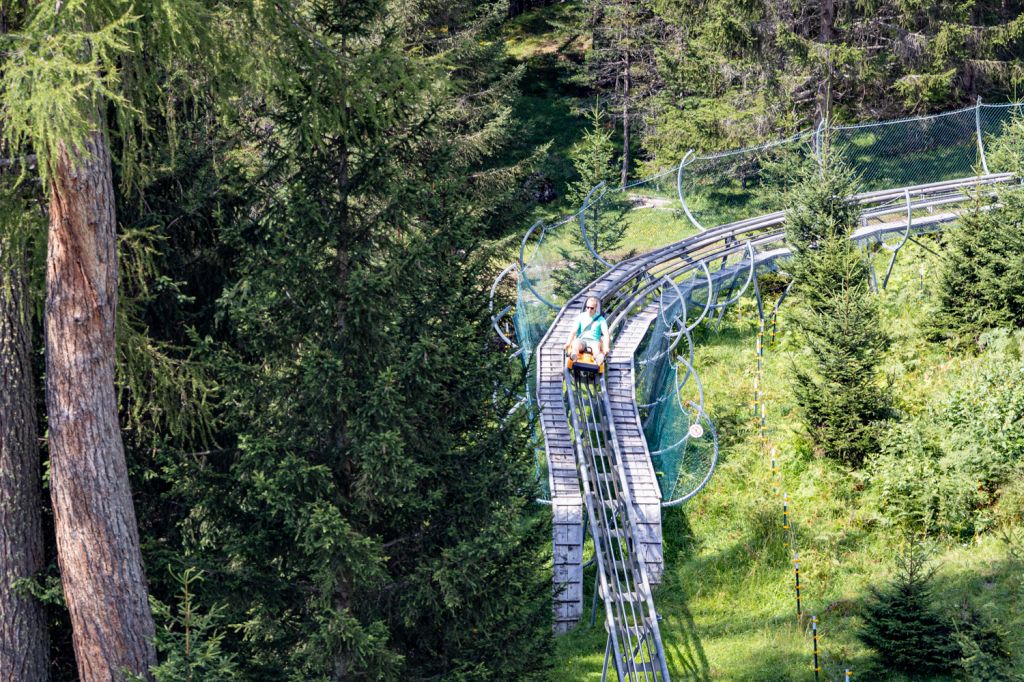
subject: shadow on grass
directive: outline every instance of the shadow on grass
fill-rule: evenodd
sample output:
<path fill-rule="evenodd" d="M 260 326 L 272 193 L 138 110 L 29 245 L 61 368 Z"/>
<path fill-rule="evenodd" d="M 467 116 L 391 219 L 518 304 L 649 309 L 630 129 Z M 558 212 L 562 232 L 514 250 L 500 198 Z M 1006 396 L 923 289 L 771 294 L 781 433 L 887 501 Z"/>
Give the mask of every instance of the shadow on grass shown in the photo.
<path fill-rule="evenodd" d="M 665 571 L 663 584 L 659 589 L 659 594 L 672 594 L 672 603 L 662 616 L 661 629 L 668 667 L 675 678 L 690 680 L 710 680 L 710 666 L 688 604 L 686 589 L 674 571 Z M 663 518 L 664 555 L 667 561 L 690 560 L 697 552 L 697 541 L 685 513 L 677 510 L 664 510 L 669 512 Z"/>

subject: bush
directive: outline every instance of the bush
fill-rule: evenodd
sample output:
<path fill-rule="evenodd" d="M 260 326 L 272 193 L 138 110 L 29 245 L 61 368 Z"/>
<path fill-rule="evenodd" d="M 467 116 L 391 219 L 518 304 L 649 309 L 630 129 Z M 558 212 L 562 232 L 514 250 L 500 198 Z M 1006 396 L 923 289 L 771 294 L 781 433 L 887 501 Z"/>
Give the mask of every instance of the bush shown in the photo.
<path fill-rule="evenodd" d="M 1003 631 L 981 611 L 965 600 L 961 605 L 954 619 L 954 639 L 960 648 L 961 656 L 960 661 L 965 677 L 970 682 L 1013 682 L 1023 679 L 1013 671 L 1012 655 L 1007 646 Z"/>
<path fill-rule="evenodd" d="M 941 450 L 937 444 L 929 440 L 915 424 L 901 424 L 890 429 L 883 438 L 881 452 L 869 461 L 870 484 L 869 493 L 875 504 L 889 524 L 915 534 L 942 534 L 960 537 L 969 536 L 974 532 L 974 512 L 980 500 L 976 485 L 970 476 L 944 463 Z"/>
<path fill-rule="evenodd" d="M 1005 481 L 1024 457 L 1024 365 L 1022 361 L 1024 333 L 1011 333 L 1006 330 L 995 330 L 980 337 L 984 352 L 975 365 L 963 374 L 956 390 L 952 392 L 942 408 L 941 420 L 946 424 L 947 442 L 947 465 L 962 470 L 987 492 L 992 493 Z"/>
<path fill-rule="evenodd" d="M 941 617 L 932 602 L 934 570 L 926 565 L 926 558 L 918 543 L 911 543 L 906 552 L 898 556 L 896 575 L 892 582 L 880 589 L 871 588 L 872 597 L 863 607 L 864 624 L 858 633 L 858 638 L 879 656 L 886 669 L 918 674 L 940 674 L 952 672 L 959 659 L 959 648 L 954 640 L 952 627 Z"/>

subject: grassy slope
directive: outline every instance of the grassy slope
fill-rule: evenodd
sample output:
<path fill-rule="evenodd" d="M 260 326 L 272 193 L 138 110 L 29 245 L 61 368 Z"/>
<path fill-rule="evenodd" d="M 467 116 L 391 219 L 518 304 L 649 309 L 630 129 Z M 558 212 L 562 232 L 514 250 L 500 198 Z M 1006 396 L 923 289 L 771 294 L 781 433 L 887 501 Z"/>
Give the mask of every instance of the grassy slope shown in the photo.
<path fill-rule="evenodd" d="M 516 105 L 516 115 L 521 123 L 515 153 L 528 152 L 549 144 L 548 157 L 540 170 L 554 181 L 558 198 L 553 202 L 538 207 L 538 218 L 552 219 L 573 209 L 565 202 L 566 184 L 574 178 L 574 171 L 569 158 L 569 150 L 582 136 L 585 122 L 580 110 L 584 105 L 585 91 L 570 81 L 577 64 L 581 63 L 586 46 L 579 37 L 562 26 L 569 21 L 575 3 L 559 3 L 521 15 L 507 22 L 503 28 L 507 52 L 514 61 L 526 69 L 521 83 L 522 95 Z"/>
<path fill-rule="evenodd" d="M 566 200 L 567 184 L 577 178 L 570 159 L 571 148 L 582 136 L 587 123 L 581 113 L 590 104 L 589 93 L 572 80 L 589 46 L 583 37 L 567 28 L 579 3 L 570 1 L 559 3 L 523 14 L 507 22 L 503 30 L 509 56 L 526 69 L 522 84 L 523 94 L 517 105 L 516 114 L 522 123 L 515 154 L 529 151 L 546 144 L 551 146 L 541 171 L 553 180 L 558 197 L 554 202 L 538 205 L 531 220 L 541 219 L 552 223 L 576 211 L 579 207 Z M 630 189 L 629 195 L 655 197 L 647 206 L 627 213 L 628 230 L 624 242 L 640 252 L 679 240 L 696 232 L 678 209 L 674 174 L 667 174 L 658 185 L 642 185 Z M 547 234 L 542 256 L 558 261 L 560 249 L 576 250 L 570 244 L 569 228 L 576 229 L 574 223 Z M 626 255 L 627 250 L 623 249 L 605 256 L 616 258 Z"/>
<path fill-rule="evenodd" d="M 757 680 L 812 680 L 810 624 L 795 617 L 792 564 L 781 527 L 781 500 L 774 490 L 769 461 L 761 454 L 751 414 L 756 319 L 751 301 L 745 300 L 720 332 L 700 341 L 696 362 L 722 439 L 721 465 L 708 488 L 683 510 L 668 510 L 664 519 L 666 538 L 666 581 L 656 595 L 674 679 Z M 770 439 L 780 453 L 782 489 L 788 492 L 797 533 L 804 613 L 819 615 L 824 679 L 841 679 L 844 667 L 853 669 L 859 679 L 904 680 L 872 667 L 870 653 L 856 641 L 856 608 L 869 585 L 881 583 L 890 573 L 898 535 L 884 526 L 863 499 L 859 478 L 829 461 L 812 456 L 797 430 L 787 370 L 799 359 L 786 334 L 786 319 L 782 316 L 778 343 L 766 355 L 765 383 Z M 884 367 L 894 376 L 904 409 L 913 414 L 945 392 L 959 365 L 970 360 L 949 356 L 942 347 L 924 342 L 918 330 L 924 311 L 920 279 L 921 265 L 935 269 L 924 251 L 909 246 L 902 254 L 888 291 L 881 294 L 887 323 L 897 339 Z M 1007 629 L 1020 669 L 1024 671 L 1024 618 L 1020 614 L 1024 595 L 1019 567 L 1011 566 L 1002 542 L 989 534 L 967 544 L 941 544 L 934 549 L 939 563 L 939 597 L 945 605 L 953 605 L 968 593 Z M 599 680 L 605 637 L 599 621 L 593 630 L 586 625 L 560 639 L 554 680 Z"/>

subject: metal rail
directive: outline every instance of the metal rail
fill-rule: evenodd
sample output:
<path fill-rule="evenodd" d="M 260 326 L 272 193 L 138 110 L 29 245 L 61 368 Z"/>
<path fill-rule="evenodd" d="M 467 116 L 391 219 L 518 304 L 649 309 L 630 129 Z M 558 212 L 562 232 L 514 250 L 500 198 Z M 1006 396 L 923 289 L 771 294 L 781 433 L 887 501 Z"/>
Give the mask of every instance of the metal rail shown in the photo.
<path fill-rule="evenodd" d="M 564 376 L 568 409 L 575 434 L 574 441 L 590 531 L 593 537 L 598 577 L 598 591 L 604 603 L 607 640 L 602 680 L 606 680 L 610 661 L 620 681 L 670 681 L 650 584 L 644 563 L 636 552 L 637 536 L 631 512 L 632 504 L 624 471 L 621 466 L 614 424 L 603 377 L 572 376 L 567 369 Z"/>

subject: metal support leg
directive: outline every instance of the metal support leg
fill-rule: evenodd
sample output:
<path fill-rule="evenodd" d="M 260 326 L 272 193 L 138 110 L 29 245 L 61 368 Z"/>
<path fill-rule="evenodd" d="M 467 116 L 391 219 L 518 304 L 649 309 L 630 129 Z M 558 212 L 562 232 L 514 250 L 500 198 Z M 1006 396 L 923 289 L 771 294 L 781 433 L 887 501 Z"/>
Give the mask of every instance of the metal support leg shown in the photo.
<path fill-rule="evenodd" d="M 606 647 L 602 671 L 601 682 L 607 682 L 607 677 L 608 667 L 611 650 L 612 642 L 611 637 L 609 634 L 606 641 Z"/>

